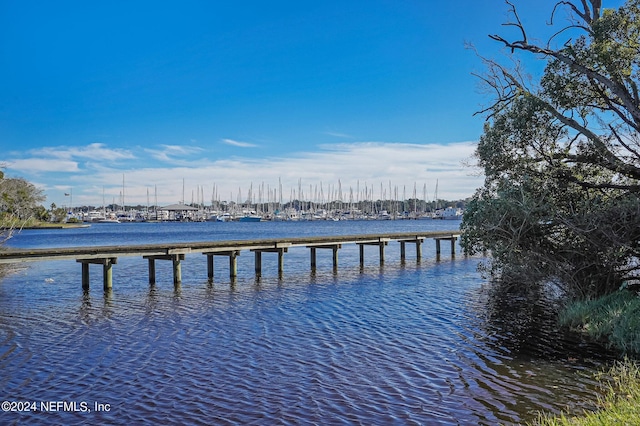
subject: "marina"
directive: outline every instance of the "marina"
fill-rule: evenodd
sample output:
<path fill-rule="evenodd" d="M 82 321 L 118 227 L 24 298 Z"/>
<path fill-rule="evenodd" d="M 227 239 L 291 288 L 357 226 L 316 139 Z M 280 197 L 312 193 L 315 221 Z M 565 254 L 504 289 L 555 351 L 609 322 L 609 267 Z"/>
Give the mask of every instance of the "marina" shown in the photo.
<path fill-rule="evenodd" d="M 234 221 L 247 222 L 273 221 L 406 220 L 462 220 L 464 201 L 446 201 L 438 198 L 437 181 L 432 201 L 427 198 L 426 182 L 423 186 L 422 195 L 418 195 L 416 182 L 413 186 L 413 192 L 410 196 L 405 185 L 400 192 L 398 185 L 385 188 L 381 183 L 378 195 L 374 193 L 374 186 L 358 185 L 343 190 L 340 180 L 336 186 L 329 185 L 326 194 L 322 185 L 309 185 L 308 191 L 304 190 L 300 179 L 297 189 L 291 188 L 289 201 L 284 202 L 281 183 L 273 191 L 263 183 L 254 192 L 252 183 L 245 199 L 240 188 L 236 199 L 222 200 L 214 183 L 210 201 L 205 201 L 204 186 L 199 185 L 192 193 L 191 202 L 185 200 L 184 181 L 181 202 L 165 205 L 158 204 L 157 188 L 154 188 L 153 204 L 147 187 L 147 205 L 125 206 L 125 181 L 124 176 L 118 205 L 115 201 L 107 206 L 103 200 L 102 207 L 88 206 L 73 206 L 71 202 L 67 209 L 66 220 L 94 223 L 121 223 L 155 221 L 170 221 L 193 222 L 213 221 L 226 222 Z"/>

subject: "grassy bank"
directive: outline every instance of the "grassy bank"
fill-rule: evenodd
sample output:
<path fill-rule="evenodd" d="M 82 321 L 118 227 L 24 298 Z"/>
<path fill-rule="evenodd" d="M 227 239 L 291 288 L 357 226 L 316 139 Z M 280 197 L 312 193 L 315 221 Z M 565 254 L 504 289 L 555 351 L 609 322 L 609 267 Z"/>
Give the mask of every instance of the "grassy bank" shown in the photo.
<path fill-rule="evenodd" d="M 559 318 L 560 324 L 584 334 L 591 339 L 603 342 L 620 352 L 637 358 L 640 354 L 640 297 L 633 291 L 621 290 L 599 299 L 572 303 L 562 312 Z M 572 417 L 543 414 L 532 424 L 546 426 L 556 426 L 567 425 L 580 426 L 603 425 L 640 425 L 640 363 L 628 359 L 619 363 L 606 373 L 602 373 L 596 378 L 607 386 L 607 391 L 604 397 L 598 400 L 599 411 L 585 412 L 582 416 Z"/>
<path fill-rule="evenodd" d="M 640 297 L 633 291 L 621 290 L 596 300 L 577 302 L 569 306 L 560 316 L 559 320 L 561 325 L 569 327 L 587 335 L 592 339 L 605 342 L 609 346 L 625 354 L 640 355 Z"/>
<path fill-rule="evenodd" d="M 597 379 L 607 385 L 607 391 L 604 397 L 599 399 L 598 404 L 600 409 L 593 412 L 585 412 L 582 416 L 570 417 L 563 415 L 555 416 L 543 414 L 532 424 L 542 426 L 584 426 L 607 425 L 640 425 L 640 370 L 637 362 L 627 360 L 617 364 L 609 371 L 600 375 Z"/>

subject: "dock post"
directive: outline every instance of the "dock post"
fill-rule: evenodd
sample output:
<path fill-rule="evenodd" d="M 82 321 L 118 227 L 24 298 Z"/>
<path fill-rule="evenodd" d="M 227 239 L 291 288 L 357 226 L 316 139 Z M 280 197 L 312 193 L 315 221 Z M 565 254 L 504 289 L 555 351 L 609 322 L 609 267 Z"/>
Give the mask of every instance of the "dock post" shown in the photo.
<path fill-rule="evenodd" d="M 231 250 L 227 251 L 219 251 L 203 252 L 202 254 L 207 256 L 207 267 L 208 277 L 209 281 L 213 281 L 214 275 L 214 256 L 228 256 L 230 268 L 229 273 L 230 279 L 233 281 L 237 276 L 237 258 L 240 254 L 240 250 Z"/>
<path fill-rule="evenodd" d="M 422 254 L 422 240 L 418 239 L 416 241 L 416 259 L 417 263 L 420 263 L 421 262 Z"/>
<path fill-rule="evenodd" d="M 285 248 L 283 249 L 278 249 L 278 273 L 280 277 L 283 274 L 284 270 L 284 253 L 288 250 Z"/>
<path fill-rule="evenodd" d="M 229 253 L 229 262 L 230 268 L 229 266 L 230 272 L 230 279 L 233 280 L 237 277 L 237 258 L 238 252 L 234 250 Z"/>
<path fill-rule="evenodd" d="M 256 276 L 261 276 L 262 262 L 262 252 L 258 250 L 257 249 L 254 253 L 255 257 L 255 272 Z"/>
<path fill-rule="evenodd" d="M 364 244 L 359 244 L 359 255 L 360 267 L 363 268 L 364 266 Z"/>
<path fill-rule="evenodd" d="M 173 279 L 174 285 L 177 285 L 181 283 L 181 260 L 184 259 L 184 255 L 177 254 L 172 255 L 173 271 Z"/>
<path fill-rule="evenodd" d="M 440 260 L 441 252 L 441 248 L 440 239 L 435 238 L 436 244 L 436 260 Z"/>
<path fill-rule="evenodd" d="M 103 260 L 103 287 L 104 291 L 110 291 L 112 288 L 112 265 L 116 263 L 116 258 L 107 258 Z"/>
<path fill-rule="evenodd" d="M 317 253 L 317 249 L 332 249 L 332 255 L 333 269 L 336 270 L 338 265 L 338 250 L 343 246 L 340 244 L 335 244 L 331 243 L 327 244 L 309 245 L 306 247 L 310 249 L 310 256 L 312 273 L 316 271 L 317 264 L 316 259 Z"/>
<path fill-rule="evenodd" d="M 380 242 L 379 245 L 379 249 L 380 265 L 383 265 L 385 260 L 385 247 L 386 243 L 382 242 Z"/>
<path fill-rule="evenodd" d="M 156 282 L 156 280 L 155 259 L 151 257 L 148 258 L 149 279 L 149 284 L 153 286 Z"/>
<path fill-rule="evenodd" d="M 316 264 L 317 266 L 316 257 L 317 255 L 315 247 L 310 247 L 310 261 L 311 271 L 314 272 L 316 271 Z"/>
<path fill-rule="evenodd" d="M 82 262 L 82 286 L 83 290 L 89 290 L 90 284 L 89 264 L 85 262 Z"/>
<path fill-rule="evenodd" d="M 213 281 L 214 275 L 214 258 L 212 254 L 207 254 L 207 269 L 208 279 L 209 281 Z"/>
<path fill-rule="evenodd" d="M 455 258 L 455 247 L 457 238 L 452 236 L 450 240 L 451 242 L 451 257 L 454 258 Z"/>
<path fill-rule="evenodd" d="M 88 290 L 90 281 L 89 266 L 91 264 L 99 264 L 103 266 L 103 289 L 106 291 L 110 291 L 112 287 L 112 265 L 117 263 L 117 258 L 90 258 L 88 259 L 76 259 L 76 261 L 82 264 L 82 284 L 83 290 Z"/>
<path fill-rule="evenodd" d="M 400 259 L 402 263 L 404 263 L 406 258 L 405 245 L 405 241 L 400 241 Z"/>

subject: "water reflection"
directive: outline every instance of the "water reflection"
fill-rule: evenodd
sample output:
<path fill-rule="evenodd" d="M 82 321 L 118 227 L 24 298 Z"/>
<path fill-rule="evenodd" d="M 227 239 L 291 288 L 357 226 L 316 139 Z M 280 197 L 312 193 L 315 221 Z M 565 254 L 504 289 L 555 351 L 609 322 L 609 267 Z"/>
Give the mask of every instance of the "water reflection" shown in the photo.
<path fill-rule="evenodd" d="M 500 419 L 507 422 L 516 417 L 533 419 L 538 411 L 580 413 L 584 410 L 594 410 L 594 395 L 604 392 L 602 385 L 593 378 L 593 371 L 604 369 L 618 358 L 618 354 L 596 343 L 584 341 L 579 335 L 559 328 L 557 324 L 557 315 L 560 307 L 559 300 L 551 296 L 553 291 L 542 292 L 529 288 L 523 288 L 524 283 L 517 286 L 506 285 L 483 286 L 477 290 L 476 304 L 473 308 L 477 314 L 486 317 L 482 330 L 471 338 L 475 342 L 485 342 L 491 350 L 487 355 L 476 349 L 475 353 L 481 360 L 473 370 L 483 372 L 473 378 L 485 391 L 495 395 L 504 405 L 500 411 L 509 415 Z M 480 400 L 487 399 L 483 395 Z"/>

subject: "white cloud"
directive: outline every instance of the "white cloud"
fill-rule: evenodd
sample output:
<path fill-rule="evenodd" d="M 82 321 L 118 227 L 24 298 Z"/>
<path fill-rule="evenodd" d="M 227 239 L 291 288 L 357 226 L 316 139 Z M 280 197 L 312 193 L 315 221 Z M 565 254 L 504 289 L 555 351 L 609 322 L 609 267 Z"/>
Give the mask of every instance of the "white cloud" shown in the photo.
<path fill-rule="evenodd" d="M 159 161 L 168 162 L 179 162 L 180 160 L 174 157 L 187 157 L 201 152 L 202 148 L 191 146 L 169 145 L 161 145 L 161 149 L 153 149 L 147 148 L 143 150 Z"/>
<path fill-rule="evenodd" d="M 251 147 L 255 147 L 258 145 L 251 143 L 238 141 L 230 139 L 222 139 L 221 141 L 226 144 L 229 145 L 233 146 L 246 148 Z"/>
<path fill-rule="evenodd" d="M 7 169 L 31 173 L 56 172 L 76 172 L 79 170 L 77 162 L 67 160 L 40 158 L 31 158 L 27 159 L 17 159 L 8 161 L 6 165 Z"/>
<path fill-rule="evenodd" d="M 113 161 L 125 159 L 134 159 L 135 157 L 131 151 L 123 149 L 116 149 L 106 148 L 104 144 L 100 143 L 93 143 L 86 146 L 74 147 L 63 146 L 53 147 L 46 147 L 30 151 L 31 154 L 38 156 L 65 159 L 92 159 L 104 161 Z"/>
<path fill-rule="evenodd" d="M 330 136 L 341 138 L 352 139 L 355 137 L 344 133 L 327 131 L 323 133 Z"/>
<path fill-rule="evenodd" d="M 84 162 L 81 170 L 75 161 L 38 158 L 10 160 L 12 169 L 34 173 L 35 180 L 46 182 L 47 203 L 64 203 L 63 192 L 54 187 L 73 188 L 74 205 L 102 205 L 103 187 L 107 203 L 120 202 L 124 181 L 125 203 L 146 205 L 148 192 L 150 202 L 154 203 L 156 190 L 159 204 L 199 201 L 204 193 L 204 203 L 210 203 L 214 185 L 219 199 L 236 201 L 239 193 L 246 197 L 251 186 L 255 197 L 263 190 L 263 201 L 267 200 L 267 189 L 271 195 L 282 183 L 282 198 L 287 201 L 292 191 L 298 192 L 299 181 L 306 199 L 310 199 L 322 189 L 325 197 L 337 190 L 339 181 L 346 200 L 351 189 L 358 198 L 366 188 L 375 199 L 392 194 L 411 196 L 416 185 L 420 198 L 425 184 L 428 198 L 433 197 L 437 181 L 439 198 L 456 199 L 469 197 L 483 182 L 476 168 L 465 167 L 463 163 L 471 157 L 477 145 L 474 141 L 442 145 L 375 142 L 324 144 L 316 152 L 298 152 L 285 156 L 261 158 L 219 158 L 207 157 L 207 152 L 197 147 L 166 145 L 147 149 L 137 148 L 147 154 L 137 156 L 139 160 L 113 163 L 98 161 Z M 170 163 L 146 162 L 145 158 L 166 158 Z M 50 171 L 70 173 L 45 174 Z M 90 151 L 80 148 L 81 153 Z"/>

